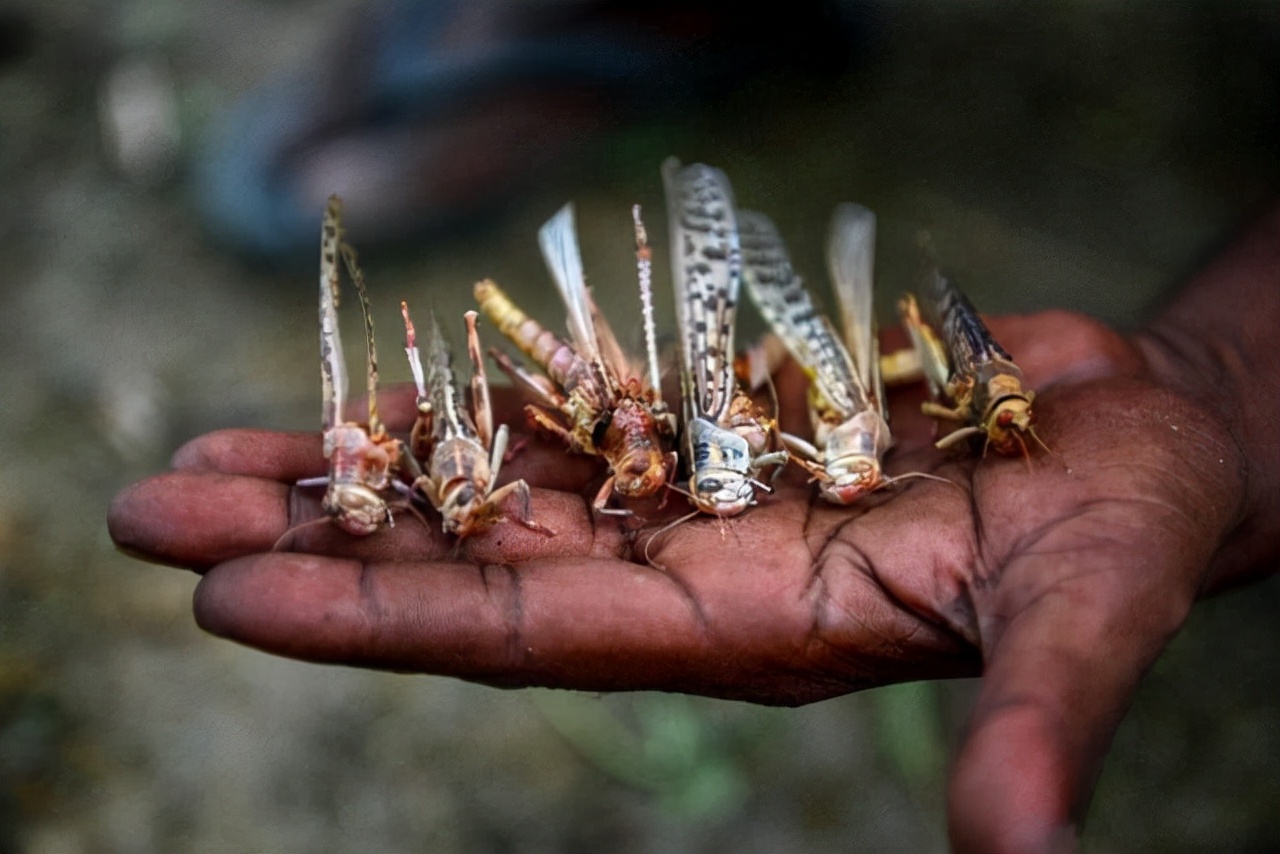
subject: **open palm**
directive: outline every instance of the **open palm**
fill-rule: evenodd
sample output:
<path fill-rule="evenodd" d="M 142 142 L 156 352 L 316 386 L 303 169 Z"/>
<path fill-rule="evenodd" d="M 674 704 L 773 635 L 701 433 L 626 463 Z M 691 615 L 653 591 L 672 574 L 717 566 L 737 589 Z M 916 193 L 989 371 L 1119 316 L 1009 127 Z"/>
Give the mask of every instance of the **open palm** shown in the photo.
<path fill-rule="evenodd" d="M 777 704 L 800 704 L 900 680 L 984 674 L 984 685 L 950 787 L 953 842 L 960 848 L 1036 850 L 1077 820 L 1113 733 L 1142 674 L 1181 624 L 1205 583 L 1215 551 L 1239 510 L 1229 475 L 1228 439 L 1210 416 L 1152 379 L 1136 346 L 1091 320 L 1056 312 L 992 322 L 993 332 L 1018 359 L 1037 398 L 1038 431 L 1052 450 L 1031 460 L 947 456 L 933 449 L 916 391 L 894 396 L 895 437 L 889 472 L 926 471 L 951 481 L 907 480 L 850 509 L 823 504 L 796 468 L 779 478 L 777 493 L 735 520 L 702 517 L 653 535 L 686 507 L 682 499 L 663 510 L 643 507 L 644 527 L 591 515 L 590 500 L 603 475 L 597 463 L 534 439 L 503 473 L 533 483 L 535 519 L 558 532 L 554 538 L 508 523 L 458 545 L 405 514 L 394 528 L 357 540 L 326 524 L 299 529 L 289 552 L 270 551 L 285 530 L 318 515 L 319 492 L 292 487 L 295 480 L 324 473 L 319 434 L 223 431 L 196 439 L 175 455 L 175 471 L 138 483 L 118 496 L 110 516 L 112 537 L 134 555 L 203 572 L 195 601 L 196 619 L 209 631 L 278 654 L 310 660 L 450 675 L 502 686 L 544 685 L 597 690 L 660 689 Z M 784 423 L 804 424 L 802 383 L 780 382 Z"/>

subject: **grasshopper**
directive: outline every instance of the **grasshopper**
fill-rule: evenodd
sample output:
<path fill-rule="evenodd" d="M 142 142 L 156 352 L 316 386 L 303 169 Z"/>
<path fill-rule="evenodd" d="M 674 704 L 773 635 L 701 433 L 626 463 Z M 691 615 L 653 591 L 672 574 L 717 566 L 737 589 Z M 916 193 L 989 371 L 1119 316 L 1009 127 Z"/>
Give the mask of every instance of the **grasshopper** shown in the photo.
<path fill-rule="evenodd" d="M 493 281 L 477 282 L 473 291 L 480 308 L 499 330 L 543 371 L 536 375 L 518 366 L 501 350 L 489 351 L 500 368 L 537 400 L 525 408 L 533 424 L 560 438 L 572 451 L 603 457 L 610 473 L 591 503 L 596 512 L 628 516 L 632 511 L 607 507 L 611 494 L 633 499 L 650 497 L 667 484 L 675 469 L 675 419 L 661 398 L 652 306 L 649 248 L 638 206 L 633 207 L 647 362 L 646 369 L 632 364 L 625 356 L 615 336 L 597 308 L 586 285 L 571 205 L 566 205 L 539 230 L 539 243 L 549 270 L 566 307 L 570 342 L 564 341 L 525 314 Z"/>
<path fill-rule="evenodd" d="M 942 450 L 974 437 L 985 436 L 984 445 L 1004 455 L 1021 455 L 1030 459 L 1026 436 L 1045 447 L 1034 430 L 1032 406 L 1035 392 L 1024 388 L 1022 373 L 1009 354 L 994 340 L 972 304 L 951 279 L 939 271 L 927 247 L 919 287 L 919 300 L 909 292 L 900 299 L 899 310 L 906 330 L 920 358 L 921 367 L 935 400 L 923 402 L 922 411 L 931 417 L 964 425 L 939 439 L 935 445 Z"/>
<path fill-rule="evenodd" d="M 321 359 L 323 452 L 330 464 L 322 506 L 324 512 L 343 530 L 355 536 L 366 536 L 385 525 L 393 526 L 392 510 L 385 497 L 406 470 L 412 474 L 417 467 L 403 443 L 389 435 L 379 417 L 377 403 L 378 370 L 375 337 L 366 285 L 353 248 L 344 242 L 341 221 L 341 201 L 336 195 L 329 198 L 322 225 L 320 291 L 320 351 Z M 367 355 L 368 422 L 364 424 L 343 420 L 348 384 L 338 321 L 340 272 L 339 255 L 354 285 L 364 318 Z"/>
<path fill-rule="evenodd" d="M 888 483 L 883 473 L 882 459 L 891 444 L 873 313 L 872 288 L 876 220 L 872 210 L 846 203 L 835 212 L 828 244 L 828 260 L 846 336 L 842 341 L 828 318 L 817 310 L 800 276 L 794 272 L 784 242 L 768 217 L 751 211 L 739 211 L 746 288 L 774 332 L 810 377 L 809 408 L 814 431 L 813 444 L 784 432 L 782 438 L 795 459 L 819 485 L 819 494 L 830 503 L 848 504 Z"/>
<path fill-rule="evenodd" d="M 683 168 L 673 157 L 663 164 L 671 238 L 671 252 L 681 348 L 681 372 L 685 449 L 691 470 L 689 484 L 690 498 L 697 510 L 722 517 L 737 515 L 756 502 L 756 491 L 772 491 L 758 476 L 765 467 L 784 465 L 788 452 L 776 449 L 777 426 L 740 387 L 734 373 L 734 321 L 743 272 L 733 192 L 726 176 L 718 170 L 698 163 Z"/>
<path fill-rule="evenodd" d="M 466 311 L 467 350 L 473 371 L 470 383 L 470 413 L 461 405 L 451 361 L 451 355 L 434 313 L 429 316 L 428 366 L 425 372 L 416 342 L 416 333 L 406 301 L 400 302 L 405 329 L 407 355 L 417 391 L 417 418 L 411 432 L 409 445 L 413 457 L 422 461 L 426 469 L 411 482 L 412 493 L 423 498 L 441 513 L 443 532 L 464 538 L 485 530 L 505 517 L 500 505 L 513 495 L 519 508 L 514 518 L 525 527 L 551 536 L 554 532 L 532 520 L 530 487 L 522 479 L 494 488 L 509 440 L 506 424 L 494 429 L 491 401 L 476 325 L 476 311 Z"/>

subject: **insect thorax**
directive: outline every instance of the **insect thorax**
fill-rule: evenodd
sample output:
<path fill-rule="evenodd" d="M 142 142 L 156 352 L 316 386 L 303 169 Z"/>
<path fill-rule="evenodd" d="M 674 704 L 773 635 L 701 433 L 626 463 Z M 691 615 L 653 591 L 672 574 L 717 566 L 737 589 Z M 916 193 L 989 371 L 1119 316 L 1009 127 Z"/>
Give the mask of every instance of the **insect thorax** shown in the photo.
<path fill-rule="evenodd" d="M 491 479 L 488 453 L 481 443 L 468 437 L 455 437 L 438 442 L 432 449 L 428 468 L 430 478 L 437 486 L 438 495 L 443 496 L 450 485 L 459 481 L 466 481 L 475 484 L 480 491 L 485 491 Z"/>
<path fill-rule="evenodd" d="M 749 479 L 751 456 L 746 440 L 735 433 L 720 427 L 702 418 L 693 418 L 687 424 L 692 463 L 690 487 L 696 505 L 703 511 L 720 515 L 733 515 L 743 510 L 754 501 L 754 488 Z"/>
<path fill-rule="evenodd" d="M 394 460 L 389 450 L 369 436 L 361 425 L 345 423 L 337 425 L 325 432 L 323 439 L 323 450 L 330 463 L 329 480 L 331 484 L 359 484 L 374 490 L 381 490 L 388 485 Z"/>
<path fill-rule="evenodd" d="M 639 401 L 624 399 L 614 408 L 612 419 L 598 437 L 596 443 L 601 455 L 606 459 L 615 477 L 615 488 L 619 493 L 634 497 L 646 497 L 654 493 L 667 479 L 667 462 L 658 424 L 649 409 Z"/>

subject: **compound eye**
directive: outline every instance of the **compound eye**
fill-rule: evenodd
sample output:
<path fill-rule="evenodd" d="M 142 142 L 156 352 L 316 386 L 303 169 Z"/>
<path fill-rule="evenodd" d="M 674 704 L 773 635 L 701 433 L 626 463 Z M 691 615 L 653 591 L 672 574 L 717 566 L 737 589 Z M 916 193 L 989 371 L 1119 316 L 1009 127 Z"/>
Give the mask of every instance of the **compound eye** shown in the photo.
<path fill-rule="evenodd" d="M 716 478 L 706 478 L 698 482 L 698 490 L 701 492 L 715 493 L 720 491 L 723 487 L 722 481 Z"/>
<path fill-rule="evenodd" d="M 1010 410 L 1003 410 L 996 416 L 996 424 L 1002 428 L 1007 428 L 1014 422 L 1014 413 Z"/>

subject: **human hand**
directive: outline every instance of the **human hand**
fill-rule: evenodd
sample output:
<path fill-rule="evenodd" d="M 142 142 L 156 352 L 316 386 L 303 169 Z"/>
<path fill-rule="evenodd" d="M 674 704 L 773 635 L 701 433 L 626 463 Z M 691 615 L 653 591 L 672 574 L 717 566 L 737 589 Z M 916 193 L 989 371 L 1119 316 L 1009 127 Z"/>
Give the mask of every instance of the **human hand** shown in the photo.
<path fill-rule="evenodd" d="M 124 490 L 110 510 L 111 534 L 121 547 L 144 558 L 202 572 L 195 600 L 196 620 L 211 632 L 275 653 L 309 660 L 451 675 L 501 686 L 543 685 L 593 690 L 657 689 L 794 705 L 895 681 L 984 674 L 983 687 L 950 784 L 952 838 L 958 849 L 1033 851 L 1068 842 L 1111 737 L 1138 682 L 1209 583 L 1215 552 L 1240 512 L 1239 455 L 1218 420 L 1153 376 L 1136 346 L 1085 317 L 1053 312 L 992 322 L 993 333 L 1017 358 L 1037 396 L 1038 432 L 1054 451 L 1031 460 L 954 458 L 935 452 L 916 397 L 896 396 L 891 474 L 927 470 L 953 482 L 909 481 L 851 509 L 824 505 L 796 469 L 780 478 L 777 493 L 737 519 L 698 518 L 648 540 L 662 522 L 657 517 L 637 535 L 609 517 L 591 517 L 590 500 L 603 475 L 597 463 L 535 439 L 503 473 L 534 484 L 534 518 L 558 533 L 550 538 L 508 522 L 458 545 L 403 514 L 394 529 L 356 540 L 327 524 L 300 529 L 290 553 L 270 551 L 284 530 L 318 516 L 319 491 L 294 488 L 295 480 L 324 473 L 319 435 L 226 430 L 196 439 L 175 455 L 174 470 Z M 781 382 L 783 422 L 803 424 L 803 383 Z M 408 427 L 413 405 L 406 396 L 383 403 L 391 426 Z"/>

